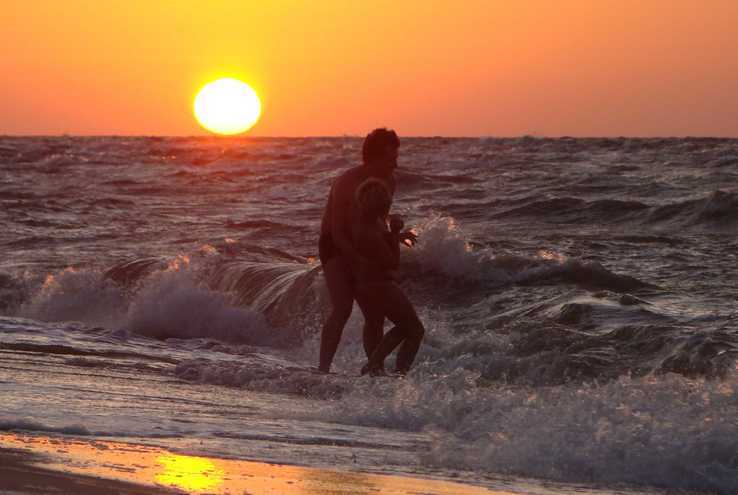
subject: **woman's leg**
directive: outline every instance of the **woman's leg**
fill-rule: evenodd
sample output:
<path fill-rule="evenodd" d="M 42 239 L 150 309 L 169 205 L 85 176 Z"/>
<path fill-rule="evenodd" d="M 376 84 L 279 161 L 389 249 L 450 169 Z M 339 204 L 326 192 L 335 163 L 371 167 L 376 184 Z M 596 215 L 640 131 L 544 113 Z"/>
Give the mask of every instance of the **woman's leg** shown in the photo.
<path fill-rule="evenodd" d="M 424 328 L 417 315 L 411 303 L 398 285 L 394 283 L 372 285 L 371 299 L 395 325 L 384 337 L 372 355 L 368 366 L 369 370 L 380 365 L 385 359 L 397 346 L 401 345 L 396 364 L 397 371 L 404 374 L 410 369 L 424 335 Z"/>
<path fill-rule="evenodd" d="M 409 327 L 406 338 L 403 340 L 397 355 L 396 362 L 396 372 L 404 375 L 409 371 L 414 361 L 425 333 L 422 323 L 418 319 L 418 325 Z"/>
<path fill-rule="evenodd" d="M 369 359 L 381 341 L 383 337 L 384 324 L 385 316 L 380 305 L 357 289 L 355 296 L 357 302 L 361 310 L 365 320 L 363 330 L 363 344 L 367 359 Z"/>

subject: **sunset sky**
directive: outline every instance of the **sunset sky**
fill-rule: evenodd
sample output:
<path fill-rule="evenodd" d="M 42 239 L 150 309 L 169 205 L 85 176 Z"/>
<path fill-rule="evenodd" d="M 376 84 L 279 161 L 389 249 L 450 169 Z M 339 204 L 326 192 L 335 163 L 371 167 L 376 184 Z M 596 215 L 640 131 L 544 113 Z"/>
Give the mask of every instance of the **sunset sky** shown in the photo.
<path fill-rule="evenodd" d="M 192 101 L 199 87 L 219 77 L 235 77 L 249 83 L 261 97 L 264 113 L 250 135 L 281 136 L 363 135 L 371 128 L 386 124 L 404 135 L 489 136 L 539 135 L 544 136 L 672 136 L 693 135 L 738 136 L 738 0 L 547 0 L 362 1 L 136 0 L 33 0 L 6 0 L 0 5 L 3 33 L 0 49 L 0 134 L 55 134 L 196 135 L 208 133 L 193 118 Z"/>

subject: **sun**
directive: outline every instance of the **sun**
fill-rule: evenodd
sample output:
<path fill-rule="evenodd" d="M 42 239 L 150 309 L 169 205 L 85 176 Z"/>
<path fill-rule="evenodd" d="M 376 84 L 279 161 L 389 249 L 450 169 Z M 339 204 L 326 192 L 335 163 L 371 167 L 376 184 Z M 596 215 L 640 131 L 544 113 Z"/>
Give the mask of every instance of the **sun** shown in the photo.
<path fill-rule="evenodd" d="M 261 103 L 257 94 L 250 86 L 243 82 L 232 78 L 223 78 L 206 84 L 197 94 L 194 101 L 194 114 L 199 123 L 208 130 L 217 134 L 230 135 L 239 134 L 248 130 L 258 121 L 261 114 Z"/>

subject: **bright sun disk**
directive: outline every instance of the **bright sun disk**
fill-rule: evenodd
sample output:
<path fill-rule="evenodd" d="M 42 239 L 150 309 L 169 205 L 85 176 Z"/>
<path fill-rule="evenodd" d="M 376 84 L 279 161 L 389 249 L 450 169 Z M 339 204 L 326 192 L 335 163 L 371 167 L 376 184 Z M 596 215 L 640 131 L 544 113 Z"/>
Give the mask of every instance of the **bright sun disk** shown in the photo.
<path fill-rule="evenodd" d="M 206 84 L 198 93 L 194 101 L 194 114 L 199 123 L 209 131 L 220 134 L 229 135 L 242 133 L 250 129 L 259 119 L 261 112 L 261 104 L 257 94 L 250 86 L 243 82 L 232 78 L 224 78 Z"/>

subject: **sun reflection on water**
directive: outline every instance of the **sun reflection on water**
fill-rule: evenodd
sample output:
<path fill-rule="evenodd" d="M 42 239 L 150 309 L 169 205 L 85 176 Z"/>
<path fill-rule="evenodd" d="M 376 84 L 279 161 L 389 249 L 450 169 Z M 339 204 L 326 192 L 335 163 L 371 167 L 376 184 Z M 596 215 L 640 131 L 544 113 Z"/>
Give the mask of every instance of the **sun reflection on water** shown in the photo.
<path fill-rule="evenodd" d="M 163 466 L 163 471 L 156 475 L 155 480 L 160 484 L 172 486 L 183 489 L 189 492 L 197 492 L 205 490 L 211 490 L 217 487 L 223 483 L 224 472 L 216 467 L 210 459 L 196 457 L 168 454 L 158 457 L 157 462 Z"/>
<path fill-rule="evenodd" d="M 141 490 L 126 493 L 170 493 L 173 488 L 177 493 L 218 495 L 248 493 L 254 495 L 323 495 L 329 493 L 352 495 L 379 493 L 386 495 L 409 495 L 419 493 L 438 495 L 512 495 L 508 492 L 496 492 L 479 487 L 438 480 L 314 468 L 229 459 L 200 457 L 176 454 L 160 447 L 102 440 L 79 439 L 62 436 L 50 436 L 0 432 L 0 457 L 4 449 L 14 449 L 41 456 L 45 459 L 39 468 L 64 473 L 67 477 L 88 476 L 84 483 L 105 483 L 104 479 L 137 484 Z M 29 459 L 28 463 L 37 463 L 35 459 Z M 33 468 L 28 468 L 29 475 L 33 474 Z M 99 493 L 113 493 L 112 489 Z"/>

